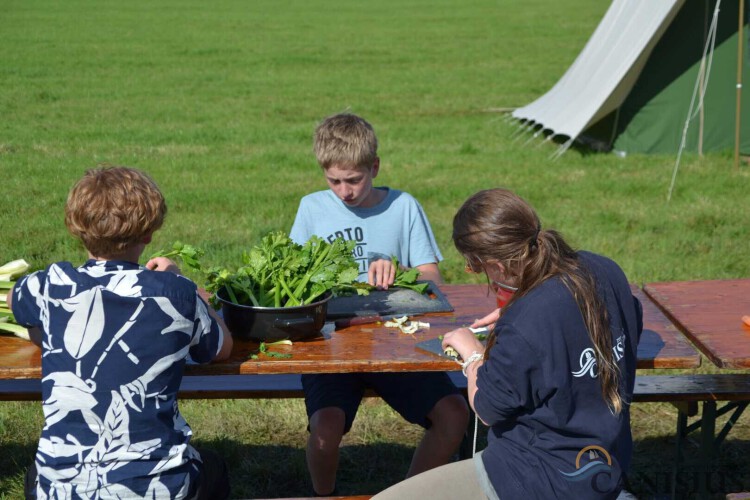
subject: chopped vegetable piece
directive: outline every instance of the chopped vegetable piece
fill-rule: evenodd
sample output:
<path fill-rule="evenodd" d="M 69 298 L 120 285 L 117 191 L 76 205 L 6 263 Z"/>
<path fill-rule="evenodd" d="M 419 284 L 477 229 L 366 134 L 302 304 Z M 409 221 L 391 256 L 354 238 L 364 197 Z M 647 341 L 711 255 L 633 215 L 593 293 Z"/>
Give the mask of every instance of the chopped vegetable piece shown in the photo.
<path fill-rule="evenodd" d="M 452 347 L 450 346 L 444 349 L 444 351 L 445 355 L 451 357 L 456 358 L 460 357 L 459 356 L 458 352 Z"/>
<path fill-rule="evenodd" d="M 418 330 L 418 326 L 412 322 L 408 325 L 400 325 L 400 330 L 404 333 L 408 334 L 412 334 L 416 332 Z"/>
<path fill-rule="evenodd" d="M 275 345 L 293 345 L 292 341 L 285 339 L 277 341 L 273 342 L 260 342 L 258 352 L 250 355 L 250 359 L 259 359 L 259 355 L 263 354 L 264 355 L 269 357 L 280 358 L 292 358 L 292 353 L 282 353 L 270 351 L 268 350 L 268 346 Z"/>
<path fill-rule="evenodd" d="M 430 324 L 425 322 L 411 321 L 407 324 L 408 318 L 407 316 L 403 316 L 384 323 L 384 327 L 395 328 L 399 328 L 403 333 L 408 334 L 413 334 L 421 328 L 429 328 Z"/>

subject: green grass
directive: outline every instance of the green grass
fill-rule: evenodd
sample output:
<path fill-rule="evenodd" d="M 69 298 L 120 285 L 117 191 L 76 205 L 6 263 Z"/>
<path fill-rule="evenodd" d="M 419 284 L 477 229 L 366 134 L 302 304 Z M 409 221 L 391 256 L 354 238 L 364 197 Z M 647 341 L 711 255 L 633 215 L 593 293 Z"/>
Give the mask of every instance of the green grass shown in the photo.
<path fill-rule="evenodd" d="M 377 182 L 413 193 L 425 207 L 446 260 L 440 267 L 449 283 L 471 281 L 450 241 L 452 216 L 463 201 L 478 189 L 502 185 L 516 190 L 537 208 L 545 226 L 560 229 L 575 246 L 607 254 L 622 265 L 632 282 L 750 277 L 748 165 L 734 172 L 730 152 L 684 157 L 671 203 L 665 202 L 675 157 L 634 155 L 622 158 L 573 150 L 552 162 L 553 146 L 515 136 L 516 125 L 492 109 L 525 105 L 551 87 L 575 58 L 608 6 L 597 0 L 527 1 L 454 0 L 357 2 L 306 0 L 111 2 L 0 1 L 0 171 L 6 195 L 0 213 L 0 263 L 23 256 L 37 269 L 57 260 L 83 261 L 82 247 L 68 235 L 61 219 L 67 191 L 86 169 L 103 162 L 141 167 L 155 178 L 167 197 L 170 216 L 147 253 L 180 240 L 207 249 L 207 264 L 231 265 L 268 230 L 290 228 L 300 196 L 326 186 L 310 150 L 313 127 L 324 116 L 347 109 L 367 117 L 379 135 L 382 166 Z M 304 409 L 301 402 L 189 402 L 181 405 L 200 445 L 217 447 L 229 457 L 237 496 L 302 496 L 309 492 L 304 463 Z M 373 492 L 403 477 L 419 433 L 375 401 L 365 404 L 344 449 L 339 483 L 342 493 Z M 41 419 L 39 404 L 0 404 L 0 495 L 18 498 L 23 467 L 32 459 Z M 671 462 L 674 411 L 665 405 L 634 406 L 636 490 L 646 497 L 664 489 L 648 483 L 647 473 Z M 722 470 L 741 476 L 745 489 L 750 488 L 746 456 L 750 449 L 750 428 L 745 414 L 722 449 Z"/>

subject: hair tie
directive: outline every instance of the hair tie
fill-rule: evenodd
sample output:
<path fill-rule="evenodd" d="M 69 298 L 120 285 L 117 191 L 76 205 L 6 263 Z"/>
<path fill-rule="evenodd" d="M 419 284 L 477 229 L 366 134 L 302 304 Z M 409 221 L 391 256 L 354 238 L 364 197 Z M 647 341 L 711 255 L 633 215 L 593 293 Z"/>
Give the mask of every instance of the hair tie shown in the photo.
<path fill-rule="evenodd" d="M 531 250 L 534 246 L 538 246 L 538 238 L 541 230 L 541 226 L 539 225 L 536 230 L 535 234 L 529 243 L 529 247 Z"/>

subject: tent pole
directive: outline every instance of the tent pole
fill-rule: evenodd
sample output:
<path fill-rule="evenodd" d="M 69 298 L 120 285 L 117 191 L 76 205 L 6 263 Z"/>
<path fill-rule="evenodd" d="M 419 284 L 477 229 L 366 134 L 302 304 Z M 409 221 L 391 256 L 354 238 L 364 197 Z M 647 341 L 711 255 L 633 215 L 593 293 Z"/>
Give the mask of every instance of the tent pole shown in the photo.
<path fill-rule="evenodd" d="M 705 89 L 706 56 L 704 51 L 704 55 L 701 59 L 701 63 L 699 71 L 699 85 L 701 89 L 699 107 L 699 121 L 698 144 L 698 155 L 702 157 L 703 153 L 704 128 L 705 122 L 705 110 L 703 104 L 703 89 Z M 704 19 L 704 30 L 703 45 L 705 46 L 708 40 L 708 31 L 709 3 L 707 0 L 704 5 L 705 6 Z"/>
<path fill-rule="evenodd" d="M 744 40 L 744 8 L 745 0 L 739 0 L 738 43 L 737 70 L 736 101 L 735 143 L 734 166 L 735 170 L 739 170 L 740 142 L 741 112 L 742 69 Z"/>

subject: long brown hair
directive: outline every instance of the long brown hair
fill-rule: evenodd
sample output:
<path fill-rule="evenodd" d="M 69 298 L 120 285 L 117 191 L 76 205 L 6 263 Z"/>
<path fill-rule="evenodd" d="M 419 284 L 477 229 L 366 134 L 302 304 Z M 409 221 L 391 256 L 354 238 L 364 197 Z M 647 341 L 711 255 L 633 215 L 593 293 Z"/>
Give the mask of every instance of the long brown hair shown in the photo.
<path fill-rule="evenodd" d="M 458 211 L 453 220 L 453 240 L 456 247 L 473 269 L 490 262 L 500 262 L 505 268 L 507 273 L 518 278 L 518 290 L 503 309 L 507 310 L 518 299 L 549 278 L 558 277 L 572 294 L 581 313 L 591 341 L 594 347 L 603 397 L 615 414 L 619 414 L 622 409 L 623 401 L 618 390 L 620 374 L 619 369 L 613 358 L 611 333 L 607 309 L 597 289 L 595 278 L 579 261 L 576 253 L 556 230 L 543 229 L 536 213 L 526 201 L 508 190 L 498 188 L 478 192 L 467 200 Z M 486 352 L 495 344 L 496 337 L 494 331 L 488 338 Z"/>

